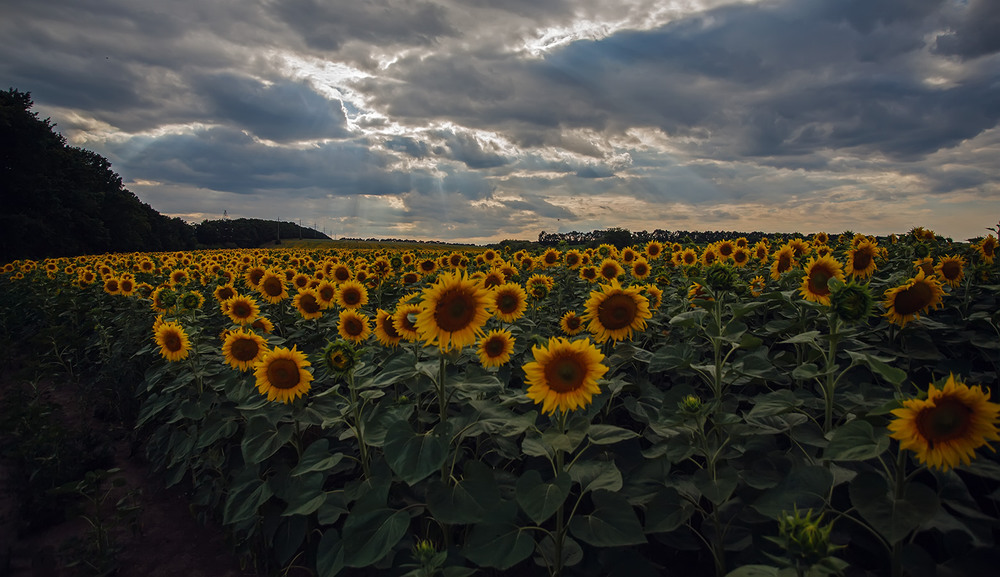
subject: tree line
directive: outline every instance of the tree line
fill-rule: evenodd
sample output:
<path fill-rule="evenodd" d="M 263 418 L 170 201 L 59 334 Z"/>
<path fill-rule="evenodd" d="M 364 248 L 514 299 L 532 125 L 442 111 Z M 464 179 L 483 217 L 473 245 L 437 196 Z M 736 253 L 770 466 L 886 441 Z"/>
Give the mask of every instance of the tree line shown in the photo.
<path fill-rule="evenodd" d="M 34 105 L 30 93 L 12 88 L 0 93 L 0 264 L 19 259 L 34 259 L 114 252 L 146 252 L 188 250 L 204 247 L 254 247 L 279 238 L 329 238 L 322 233 L 290 223 L 255 219 L 207 220 L 193 227 L 179 218 L 162 215 L 127 189 L 107 159 L 89 150 L 70 146 L 49 119 L 41 119 L 31 110 Z"/>
<path fill-rule="evenodd" d="M 562 243 L 575 246 L 596 247 L 602 244 L 607 244 L 620 248 L 643 245 L 653 241 L 664 243 L 679 243 L 683 245 L 697 244 L 702 245 L 726 239 L 731 240 L 744 236 L 752 244 L 765 237 L 772 239 L 779 235 L 757 231 L 751 232 L 725 231 L 674 231 L 659 229 L 650 232 L 645 230 L 633 232 L 625 228 L 613 227 L 608 229 L 585 232 L 548 233 L 544 231 L 539 232 L 537 243 L 544 246 L 554 246 Z M 800 233 L 795 232 L 782 235 L 790 238 L 801 237 Z"/>

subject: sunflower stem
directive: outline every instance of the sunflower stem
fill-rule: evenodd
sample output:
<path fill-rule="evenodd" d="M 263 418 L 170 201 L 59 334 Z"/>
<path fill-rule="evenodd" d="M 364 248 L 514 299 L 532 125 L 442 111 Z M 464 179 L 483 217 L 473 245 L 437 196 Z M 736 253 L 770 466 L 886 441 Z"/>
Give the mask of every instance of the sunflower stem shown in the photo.
<path fill-rule="evenodd" d="M 447 405 L 448 399 L 445 393 L 446 365 L 446 357 L 443 351 L 439 355 L 439 369 L 438 374 L 437 393 L 439 404 L 439 420 L 443 425 L 447 420 Z"/>
<path fill-rule="evenodd" d="M 550 575 L 553 577 L 561 577 L 563 569 L 563 548 L 566 529 L 566 521 L 564 517 L 564 503 L 559 505 L 555 518 L 556 527 L 553 535 L 554 545 L 554 566 L 552 567 Z M 563 450 L 555 448 L 555 461 L 557 475 L 562 473 L 565 465 L 565 456 Z M 558 429 L 560 433 L 564 435 L 566 431 L 566 422 L 568 413 L 560 408 L 558 420 Z"/>
<path fill-rule="evenodd" d="M 906 452 L 900 447 L 898 450 L 895 470 L 894 499 L 897 503 L 902 499 L 905 490 L 906 478 L 905 470 L 906 458 Z M 891 573 L 892 577 L 903 577 L 902 556 L 902 541 L 901 539 L 891 544 Z"/>
<path fill-rule="evenodd" d="M 824 427 L 824 433 L 828 433 L 831 429 L 833 425 L 834 396 L 836 384 L 836 378 L 835 374 L 837 366 L 836 362 L 837 346 L 840 338 L 839 331 L 839 320 L 832 312 L 829 317 L 829 322 L 830 330 L 828 339 L 829 345 L 826 357 L 825 384 L 824 382 L 823 391 L 825 404 Z"/>
<path fill-rule="evenodd" d="M 370 471 L 368 449 L 364 436 L 364 430 L 361 415 L 361 402 L 355 385 L 354 376 L 354 371 L 352 368 L 348 373 L 348 387 L 351 395 L 352 409 L 354 420 L 354 428 L 355 434 L 359 447 L 359 456 L 364 478 L 367 479 L 371 478 Z"/>

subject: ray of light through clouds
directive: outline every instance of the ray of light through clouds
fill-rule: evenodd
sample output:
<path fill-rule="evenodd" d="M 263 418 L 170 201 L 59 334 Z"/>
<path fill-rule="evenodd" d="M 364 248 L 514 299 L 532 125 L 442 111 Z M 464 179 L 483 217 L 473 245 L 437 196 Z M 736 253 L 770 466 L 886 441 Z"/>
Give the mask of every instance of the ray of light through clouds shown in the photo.
<path fill-rule="evenodd" d="M 31 93 L 41 117 L 50 117 L 70 142 L 106 156 L 132 192 L 161 212 L 193 221 L 222 216 L 300 220 L 337 236 L 487 241 L 536 237 L 539 231 L 582 231 L 619 226 L 634 230 L 857 231 L 878 235 L 923 226 L 959 240 L 982 234 L 1000 215 L 1000 3 L 989 0 L 773 0 L 769 1 L 427 0 L 326 1 L 322 0 L 51 0 L 6 2 L 0 26 L 0 76 L 11 87 Z"/>

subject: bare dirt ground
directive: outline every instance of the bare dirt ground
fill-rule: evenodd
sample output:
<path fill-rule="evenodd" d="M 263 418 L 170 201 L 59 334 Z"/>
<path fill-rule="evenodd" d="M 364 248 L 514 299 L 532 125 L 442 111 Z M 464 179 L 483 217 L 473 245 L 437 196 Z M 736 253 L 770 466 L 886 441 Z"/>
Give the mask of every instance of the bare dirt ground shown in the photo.
<path fill-rule="evenodd" d="M 94 530 L 84 518 L 70 514 L 64 521 L 27 534 L 23 531 L 25 512 L 20 511 L 9 487 L 11 464 L 0 462 L 0 577 L 70 577 L 102 574 L 130 577 L 248 577 L 255 574 L 249 569 L 241 569 L 240 563 L 225 541 L 223 530 L 217 526 L 201 526 L 191 513 L 188 499 L 181 488 L 164 489 L 162 480 L 151 472 L 141 456 L 141 449 L 133 451 L 127 430 L 112 431 L 113 466 L 121 471 L 115 475 L 124 479 L 124 486 L 115 487 L 109 502 L 113 505 L 118 499 L 131 493 L 137 506 L 136 523 L 116 523 L 110 534 L 115 549 L 110 572 L 102 573 L 86 566 L 84 562 L 94 557 L 86 552 L 86 544 L 94 542 Z M 81 412 L 82 402 L 74 396 L 74 386 L 59 387 L 42 382 L 43 394 L 62 408 L 75 426 L 108 428 L 107 424 Z M 0 374 L 0 396 L 14 384 Z"/>

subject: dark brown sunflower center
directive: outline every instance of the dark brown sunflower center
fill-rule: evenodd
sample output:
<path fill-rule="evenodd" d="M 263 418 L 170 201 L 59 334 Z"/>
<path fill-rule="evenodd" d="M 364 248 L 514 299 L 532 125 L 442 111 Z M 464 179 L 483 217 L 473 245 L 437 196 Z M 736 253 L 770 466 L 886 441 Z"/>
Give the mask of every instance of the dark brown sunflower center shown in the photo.
<path fill-rule="evenodd" d="M 545 380 L 550 388 L 558 393 L 568 393 L 578 390 L 583 386 L 587 371 L 584 363 L 576 354 L 568 353 L 557 357 L 547 363 L 544 370 Z"/>
<path fill-rule="evenodd" d="M 251 282 L 255 285 L 259 284 L 260 280 L 264 276 L 265 272 L 262 270 L 256 269 L 251 272 L 249 277 Z"/>
<path fill-rule="evenodd" d="M 243 338 L 239 338 L 232 343 L 230 348 L 232 356 L 238 361 L 243 362 L 248 362 L 254 360 L 257 356 L 260 350 L 259 345 L 253 339 Z"/>
<path fill-rule="evenodd" d="M 360 291 L 354 288 L 350 288 L 343 291 L 341 296 L 344 302 L 348 306 L 354 306 L 360 304 L 361 300 L 362 300 Z"/>
<path fill-rule="evenodd" d="M 922 282 L 916 282 L 912 286 L 897 293 L 894 300 L 894 309 L 897 314 L 902 315 L 910 315 L 916 313 L 929 306 L 933 301 L 934 294 L 929 284 Z"/>
<path fill-rule="evenodd" d="M 334 272 L 334 278 L 339 282 L 344 282 L 350 279 L 350 272 L 346 268 L 340 267 L 342 268 L 337 268 Z"/>
<path fill-rule="evenodd" d="M 964 404 L 959 399 L 948 397 L 937 400 L 934 407 L 928 407 L 921 410 L 916 416 L 916 424 L 919 434 L 928 441 L 932 448 L 935 443 L 945 442 L 965 436 L 972 423 L 973 410 Z"/>
<path fill-rule="evenodd" d="M 630 326 L 635 319 L 638 311 L 638 305 L 632 297 L 626 294 L 614 294 L 605 299 L 598 307 L 598 318 L 602 325 L 610 330 L 615 330 Z"/>
<path fill-rule="evenodd" d="M 396 329 L 393 320 L 391 316 L 386 316 L 381 319 L 381 326 L 383 331 L 388 336 L 393 339 L 397 338 L 401 338 L 402 336 Z"/>
<path fill-rule="evenodd" d="M 218 294 L 218 298 L 222 301 L 224 301 L 234 297 L 235 296 L 235 292 L 232 288 L 227 286 L 219 290 Z"/>
<path fill-rule="evenodd" d="M 691 253 L 686 253 L 684 256 L 684 260 L 685 264 L 690 265 L 694 263 L 696 259 L 695 255 Z"/>
<path fill-rule="evenodd" d="M 814 267 L 811 272 L 808 279 L 808 289 L 814 294 L 824 296 L 830 294 L 828 283 L 829 279 L 833 277 L 832 271 L 821 267 Z"/>
<path fill-rule="evenodd" d="M 300 380 L 299 368 L 296 362 L 290 359 L 280 358 L 269 363 L 266 372 L 268 382 L 274 387 L 280 389 L 289 389 L 293 388 L 299 384 Z"/>
<path fill-rule="evenodd" d="M 852 266 L 855 271 L 864 271 L 869 267 L 872 261 L 872 254 L 867 250 L 862 249 L 854 251 L 853 264 Z"/>
<path fill-rule="evenodd" d="M 614 278 L 618 276 L 618 271 L 616 266 L 610 264 L 602 267 L 601 272 L 602 276 L 609 279 Z"/>
<path fill-rule="evenodd" d="M 112 292 L 117 291 L 119 290 L 119 286 L 118 282 L 113 280 L 109 280 L 108 282 L 107 280 L 106 286 L 107 290 Z"/>
<path fill-rule="evenodd" d="M 503 280 L 502 275 L 498 273 L 490 273 L 485 277 L 484 282 L 484 288 L 491 288 L 502 284 Z"/>
<path fill-rule="evenodd" d="M 566 326 L 571 330 L 575 330 L 579 328 L 581 324 L 581 320 L 580 317 L 573 316 L 566 319 Z"/>
<path fill-rule="evenodd" d="M 183 344 L 179 334 L 175 332 L 168 332 L 163 337 L 163 342 L 166 349 L 172 352 L 177 352 L 183 350 Z"/>
<path fill-rule="evenodd" d="M 734 262 L 738 263 L 742 263 L 746 261 L 748 257 L 748 254 L 742 251 L 738 251 L 740 252 L 735 252 L 733 256 Z"/>
<path fill-rule="evenodd" d="M 335 289 L 328 285 L 318 290 L 321 299 L 325 301 L 331 301 L 334 297 L 335 293 Z"/>
<path fill-rule="evenodd" d="M 435 268 L 435 262 L 428 260 L 424 260 L 419 265 L 421 270 L 425 272 L 432 272 Z"/>
<path fill-rule="evenodd" d="M 476 308 L 475 303 L 471 296 L 462 290 L 453 289 L 445 293 L 439 301 L 435 309 L 435 318 L 439 327 L 443 330 L 449 332 L 455 332 L 460 331 L 468 327 L 474 317 Z"/>
<path fill-rule="evenodd" d="M 712 264 L 716 259 L 716 255 L 712 252 L 708 252 L 704 253 L 704 260 L 705 264 Z"/>
<path fill-rule="evenodd" d="M 634 267 L 634 274 L 638 276 L 642 276 L 648 274 L 649 270 L 647 266 L 641 263 L 637 263 Z"/>
<path fill-rule="evenodd" d="M 510 293 L 503 293 L 497 297 L 496 302 L 497 309 L 503 314 L 513 314 L 517 309 L 519 299 L 514 295 Z"/>
<path fill-rule="evenodd" d="M 942 264 L 941 271 L 943 276 L 948 280 L 956 280 L 961 276 L 962 268 L 960 261 L 946 261 Z"/>
<path fill-rule="evenodd" d="M 778 273 L 788 271 L 791 267 L 791 254 L 784 253 L 778 256 L 778 264 L 777 269 Z"/>
<path fill-rule="evenodd" d="M 303 294 L 300 299 L 299 304 L 301 309 L 308 314 L 318 313 L 321 309 L 321 306 L 317 300 L 316 297 L 311 294 Z"/>
<path fill-rule="evenodd" d="M 574 254 L 570 254 L 565 257 L 565 264 L 571 267 L 574 266 L 580 262 L 580 257 Z"/>
<path fill-rule="evenodd" d="M 501 337 L 494 337 L 487 340 L 483 345 L 483 349 L 487 356 L 491 358 L 494 358 L 502 356 L 505 350 L 506 341 Z"/>
<path fill-rule="evenodd" d="M 276 277 L 270 277 L 262 282 L 261 289 L 265 294 L 271 297 L 276 297 L 282 294 L 284 288 L 282 282 Z"/>
<path fill-rule="evenodd" d="M 343 324 L 344 332 L 353 337 L 360 336 L 364 330 L 364 324 L 359 318 L 351 316 L 351 317 L 346 317 Z"/>
<path fill-rule="evenodd" d="M 252 308 L 248 302 L 242 301 L 237 301 L 232 304 L 230 308 L 231 313 L 237 318 L 249 318 L 252 314 Z"/>
<path fill-rule="evenodd" d="M 721 245 L 719 248 L 719 254 L 725 257 L 730 256 L 733 252 L 733 246 L 729 245 Z"/>

